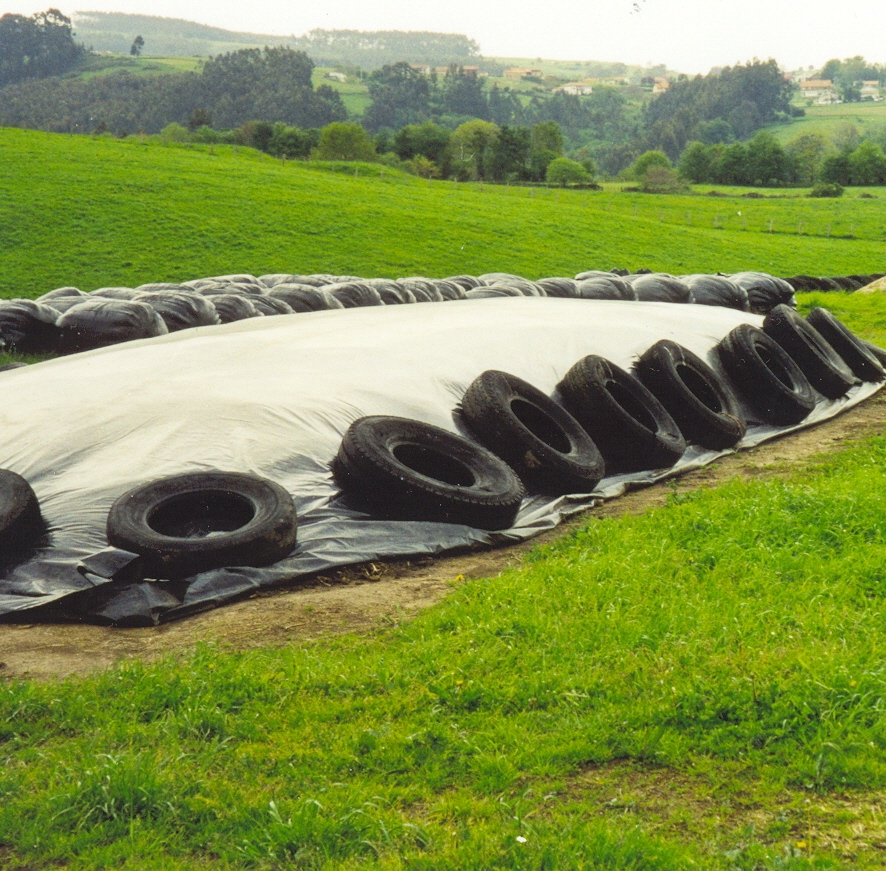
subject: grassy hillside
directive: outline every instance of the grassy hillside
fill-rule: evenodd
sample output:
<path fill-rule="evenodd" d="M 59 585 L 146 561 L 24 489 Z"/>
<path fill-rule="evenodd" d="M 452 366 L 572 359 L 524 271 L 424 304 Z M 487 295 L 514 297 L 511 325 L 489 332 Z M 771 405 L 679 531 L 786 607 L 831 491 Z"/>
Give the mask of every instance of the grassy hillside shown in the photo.
<path fill-rule="evenodd" d="M 292 38 L 286 36 L 237 32 L 181 19 L 110 12 L 76 12 L 73 17 L 77 41 L 96 51 L 128 52 L 135 37 L 140 34 L 145 40 L 145 50 L 151 54 L 190 57 L 196 56 L 207 57 L 244 48 L 286 44 Z"/>
<path fill-rule="evenodd" d="M 137 57 L 122 54 L 118 55 L 87 55 L 83 63 L 71 74 L 87 80 L 96 76 L 124 72 L 134 75 L 156 75 L 198 71 L 203 63 L 201 59 L 194 57 L 166 57 L 145 55 Z"/>
<path fill-rule="evenodd" d="M 842 126 L 850 124 L 855 126 L 860 134 L 886 126 L 886 102 L 866 102 L 805 107 L 806 116 L 794 119 L 789 123 L 774 125 L 767 128 L 773 132 L 781 142 L 785 143 L 804 133 L 815 132 L 830 138 Z"/>
<path fill-rule="evenodd" d="M 85 289 L 235 272 L 324 272 L 375 275 L 482 273 L 499 269 L 533 277 L 574 273 L 590 268 L 645 267 L 677 273 L 758 269 L 780 274 L 843 274 L 884 271 L 886 198 L 822 200 L 627 194 L 613 188 L 595 193 L 425 181 L 375 165 L 320 165 L 278 161 L 248 149 L 175 147 L 137 140 L 75 137 L 0 129 L 0 181 L 5 194 L 0 203 L 0 295 L 33 297 L 57 286 L 74 285 Z"/>

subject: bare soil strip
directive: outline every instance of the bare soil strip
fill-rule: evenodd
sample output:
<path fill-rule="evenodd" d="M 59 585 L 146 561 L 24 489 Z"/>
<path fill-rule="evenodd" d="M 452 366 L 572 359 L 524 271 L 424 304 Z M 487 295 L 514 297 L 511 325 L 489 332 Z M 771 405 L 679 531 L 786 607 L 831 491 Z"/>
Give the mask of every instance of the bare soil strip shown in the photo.
<path fill-rule="evenodd" d="M 121 629 L 88 625 L 7 624 L 0 627 L 0 677 L 45 679 L 96 672 L 129 658 L 151 659 L 173 652 L 187 651 L 200 642 L 212 642 L 233 650 L 298 643 L 335 633 L 368 632 L 400 622 L 444 597 L 454 586 L 474 578 L 490 576 L 520 562 L 524 552 L 542 542 L 554 540 L 592 518 L 641 512 L 664 503 L 674 488 L 684 491 L 717 485 L 737 476 L 773 477 L 786 474 L 811 457 L 833 451 L 853 441 L 882 433 L 886 427 L 886 390 L 848 411 L 818 425 L 723 458 L 711 465 L 673 480 L 628 493 L 560 525 L 557 529 L 518 545 L 439 557 L 366 564 L 296 582 L 293 587 L 262 592 L 242 601 L 175 623 L 153 628 Z"/>

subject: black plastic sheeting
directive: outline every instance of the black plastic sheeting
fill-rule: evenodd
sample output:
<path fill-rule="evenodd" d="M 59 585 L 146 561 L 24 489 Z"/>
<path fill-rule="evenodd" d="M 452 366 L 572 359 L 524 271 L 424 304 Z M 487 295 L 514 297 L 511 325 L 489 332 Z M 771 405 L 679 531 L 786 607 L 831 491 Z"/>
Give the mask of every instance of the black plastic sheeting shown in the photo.
<path fill-rule="evenodd" d="M 599 354 L 626 369 L 658 339 L 670 338 L 705 358 L 723 378 L 714 347 L 738 323 L 762 324 L 759 316 L 722 307 L 521 296 L 442 306 L 405 305 L 324 311 L 202 327 L 82 353 L 0 373 L 4 402 L 0 465 L 25 477 L 38 495 L 48 530 L 29 560 L 7 569 L 0 586 L 0 614 L 15 615 L 39 607 L 63 618 L 139 626 L 174 619 L 223 603 L 257 588 L 291 581 L 302 575 L 358 562 L 525 539 L 556 525 L 562 516 L 619 494 L 632 485 L 652 482 L 709 462 L 721 454 L 691 446 L 674 470 L 605 477 L 594 493 L 555 498 L 528 497 L 512 529 L 491 533 L 455 524 L 378 521 L 350 508 L 333 482 L 329 466 L 350 423 L 365 414 L 394 414 L 461 432 L 456 411 L 467 386 L 485 369 L 507 370 L 550 394 L 568 369 L 585 354 Z M 278 482 L 294 496 L 299 519 L 298 546 L 290 557 L 268 568 L 218 568 L 178 582 L 144 581 L 134 571 L 131 555 L 108 548 L 104 525 L 112 502 L 133 487 L 169 475 L 211 470 L 252 473 Z M 858 384 L 840 401 L 821 400 L 803 426 L 824 419 L 874 393 L 880 385 Z M 789 430 L 755 424 L 748 408 L 751 425 L 741 446 L 749 446 Z"/>

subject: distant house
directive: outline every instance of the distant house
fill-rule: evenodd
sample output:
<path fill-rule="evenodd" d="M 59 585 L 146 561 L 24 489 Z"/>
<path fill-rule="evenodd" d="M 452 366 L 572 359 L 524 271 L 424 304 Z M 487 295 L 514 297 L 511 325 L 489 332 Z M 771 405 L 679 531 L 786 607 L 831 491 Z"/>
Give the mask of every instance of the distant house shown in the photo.
<path fill-rule="evenodd" d="M 472 65 L 465 66 L 455 65 L 457 70 L 464 76 L 476 78 L 481 77 L 488 76 L 488 73 L 482 72 L 478 66 Z M 439 66 L 434 69 L 436 73 L 441 76 L 446 75 L 452 67 L 452 65 L 448 66 Z"/>
<path fill-rule="evenodd" d="M 670 87 L 670 80 L 666 78 L 661 77 L 655 79 L 652 90 L 652 94 L 655 95 L 666 92 Z"/>
<path fill-rule="evenodd" d="M 561 93 L 580 96 L 585 95 L 591 95 L 593 92 L 593 85 L 586 82 L 569 82 L 555 89 L 554 93 Z"/>
<path fill-rule="evenodd" d="M 540 78 L 542 75 L 542 70 L 537 68 L 527 68 L 513 67 L 504 70 L 503 75 L 505 78 L 520 79 L 528 77 Z"/>
<path fill-rule="evenodd" d="M 344 83 L 348 80 L 346 74 L 336 71 L 328 71 L 324 73 L 324 78 L 342 83 Z"/>
<path fill-rule="evenodd" d="M 865 80 L 861 82 L 860 89 L 860 94 L 862 99 L 869 99 L 875 101 L 882 101 L 883 99 L 880 93 L 879 81 L 875 80 Z"/>
<path fill-rule="evenodd" d="M 430 65 L 418 63 L 410 63 L 409 67 L 415 71 L 425 75 L 430 75 L 432 72 L 432 68 Z"/>
<path fill-rule="evenodd" d="M 829 104 L 839 102 L 839 96 L 831 80 L 814 79 L 810 79 L 799 83 L 801 95 L 806 99 L 811 100 L 818 104 Z"/>

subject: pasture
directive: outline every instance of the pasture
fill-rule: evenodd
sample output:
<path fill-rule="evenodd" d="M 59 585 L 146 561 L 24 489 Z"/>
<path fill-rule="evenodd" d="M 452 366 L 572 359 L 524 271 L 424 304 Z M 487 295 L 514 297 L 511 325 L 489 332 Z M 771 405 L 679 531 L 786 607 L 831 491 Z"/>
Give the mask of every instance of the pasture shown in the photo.
<path fill-rule="evenodd" d="M 166 145 L 150 140 L 77 137 L 7 129 L 0 131 L 0 177 L 5 195 L 0 203 L 0 294 L 7 297 L 35 297 L 58 286 L 75 285 L 83 290 L 231 273 L 318 272 L 372 276 L 429 275 L 507 271 L 533 278 L 570 274 L 593 268 L 649 268 L 676 274 L 758 270 L 780 275 L 807 273 L 835 275 L 883 271 L 883 246 L 886 239 L 886 196 L 859 200 L 857 191 L 840 200 L 811 200 L 792 190 L 789 196 L 748 199 L 734 189 L 721 196 L 624 193 L 617 184 L 596 192 L 428 181 L 378 165 L 284 162 L 247 148 Z"/>

